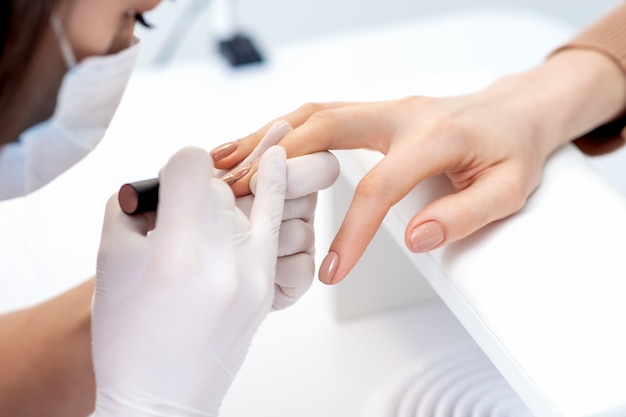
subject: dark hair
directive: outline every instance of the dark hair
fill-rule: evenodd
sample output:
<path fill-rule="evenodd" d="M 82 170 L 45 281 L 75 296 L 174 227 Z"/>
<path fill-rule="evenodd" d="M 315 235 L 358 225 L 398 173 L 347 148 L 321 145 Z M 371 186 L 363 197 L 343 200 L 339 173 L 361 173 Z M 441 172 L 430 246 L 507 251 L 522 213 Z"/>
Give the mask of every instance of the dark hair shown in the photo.
<path fill-rule="evenodd" d="M 33 58 L 36 47 L 42 39 L 44 34 L 48 28 L 50 16 L 58 0 L 0 0 L 0 112 L 4 113 L 11 104 L 22 82 L 25 71 Z"/>

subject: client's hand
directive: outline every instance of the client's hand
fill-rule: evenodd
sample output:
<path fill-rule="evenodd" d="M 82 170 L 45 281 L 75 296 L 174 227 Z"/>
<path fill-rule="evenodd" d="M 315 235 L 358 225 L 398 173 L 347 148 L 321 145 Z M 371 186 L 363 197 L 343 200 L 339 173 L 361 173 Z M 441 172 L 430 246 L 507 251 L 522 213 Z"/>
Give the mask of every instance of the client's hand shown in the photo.
<path fill-rule="evenodd" d="M 223 182 L 213 177 L 213 164 L 208 154 L 202 150 L 189 148 L 175 154 L 160 173 L 160 201 L 157 218 L 152 214 L 129 216 L 122 212 L 115 197 L 111 198 L 107 206 L 99 255 L 92 321 L 93 355 L 97 389 L 96 417 L 216 416 L 221 402 L 244 358 L 257 327 L 271 308 L 279 233 L 286 187 L 286 164 L 284 150 L 275 146 L 266 152 L 259 165 L 256 197 L 248 219 L 236 206 L 232 190 Z"/>
<path fill-rule="evenodd" d="M 310 104 L 280 118 L 296 128 L 279 142 L 290 158 L 330 149 L 366 148 L 382 152 L 385 156 L 360 182 L 345 218 L 320 269 L 320 279 L 328 284 L 341 281 L 356 263 L 373 237 L 389 209 L 425 178 L 445 173 L 458 192 L 434 201 L 416 214 L 406 227 L 405 243 L 414 252 L 428 251 L 465 237 L 489 223 L 518 211 L 539 183 L 546 158 L 559 146 L 619 114 L 626 104 L 626 81 L 618 65 L 600 53 L 574 50 L 557 54 L 540 67 L 520 75 L 508 77 L 477 93 L 446 98 L 412 97 L 399 100 L 371 103 L 344 103 Z M 237 150 L 216 162 L 218 168 L 230 168 L 248 155 L 273 123 L 239 141 Z M 247 194 L 251 172 L 231 186 L 237 195 Z"/>
<path fill-rule="evenodd" d="M 504 98 L 482 94 L 450 98 L 412 97 L 400 100 L 371 103 L 336 103 L 308 105 L 282 118 L 298 127 L 280 142 L 290 157 L 331 149 L 369 148 L 382 152 L 386 156 L 360 181 L 346 216 L 329 250 L 329 256 L 320 269 L 320 279 L 327 283 L 339 282 L 358 260 L 373 237 L 389 209 L 425 178 L 445 172 L 459 192 L 436 201 L 418 213 L 407 226 L 405 240 L 410 249 L 417 252 L 427 251 L 465 236 L 489 222 L 510 214 L 519 209 L 539 181 L 543 164 L 549 150 L 532 140 L 539 136 L 533 125 L 520 118 L 504 117 Z M 240 181 L 232 185 L 237 193 L 246 193 L 246 181 Z M 241 141 L 255 143 L 266 131 L 262 131 Z M 522 113 L 522 108 L 505 110 L 509 114 Z"/>

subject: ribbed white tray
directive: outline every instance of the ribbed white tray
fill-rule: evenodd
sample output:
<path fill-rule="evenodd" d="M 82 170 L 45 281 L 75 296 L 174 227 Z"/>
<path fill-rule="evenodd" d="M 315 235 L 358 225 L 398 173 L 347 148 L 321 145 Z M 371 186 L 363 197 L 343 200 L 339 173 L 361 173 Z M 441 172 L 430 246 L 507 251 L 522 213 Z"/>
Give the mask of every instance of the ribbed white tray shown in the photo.
<path fill-rule="evenodd" d="M 475 347 L 440 355 L 427 362 L 409 367 L 383 383 L 370 398 L 364 409 L 363 417 L 534 417 L 507 382 L 479 348 Z"/>

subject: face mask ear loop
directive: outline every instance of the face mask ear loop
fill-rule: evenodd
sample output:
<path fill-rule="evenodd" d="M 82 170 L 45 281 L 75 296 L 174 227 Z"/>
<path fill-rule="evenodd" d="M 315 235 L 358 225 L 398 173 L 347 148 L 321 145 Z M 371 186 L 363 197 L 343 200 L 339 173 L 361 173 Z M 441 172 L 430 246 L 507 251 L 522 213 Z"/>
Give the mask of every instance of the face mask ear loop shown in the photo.
<path fill-rule="evenodd" d="M 60 19 L 57 14 L 53 12 L 50 17 L 50 23 L 53 30 L 58 40 L 61 52 L 64 60 L 68 69 L 68 70 L 74 67 L 77 63 L 77 61 L 63 27 Z"/>

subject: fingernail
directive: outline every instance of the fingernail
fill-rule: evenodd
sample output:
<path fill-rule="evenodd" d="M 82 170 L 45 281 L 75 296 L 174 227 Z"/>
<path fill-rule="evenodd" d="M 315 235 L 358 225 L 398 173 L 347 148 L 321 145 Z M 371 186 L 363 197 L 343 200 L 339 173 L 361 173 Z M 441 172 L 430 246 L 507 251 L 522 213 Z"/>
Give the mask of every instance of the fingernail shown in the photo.
<path fill-rule="evenodd" d="M 251 165 L 244 165 L 246 166 L 239 167 L 221 177 L 221 179 L 227 183 L 229 185 L 231 185 L 242 178 L 250 171 L 251 167 Z"/>
<path fill-rule="evenodd" d="M 411 233 L 409 239 L 412 252 L 425 252 L 434 248 L 444 240 L 444 234 L 443 229 L 440 223 L 436 221 L 428 221 L 416 227 Z"/>
<path fill-rule="evenodd" d="M 331 284 L 333 280 L 335 273 L 339 263 L 339 259 L 337 253 L 330 251 L 324 259 L 320 267 L 319 274 L 319 280 L 326 284 Z"/>
<path fill-rule="evenodd" d="M 225 158 L 233 153 L 238 149 L 239 145 L 239 141 L 235 141 L 228 143 L 224 144 L 212 150 L 210 153 L 214 161 L 218 161 Z"/>

